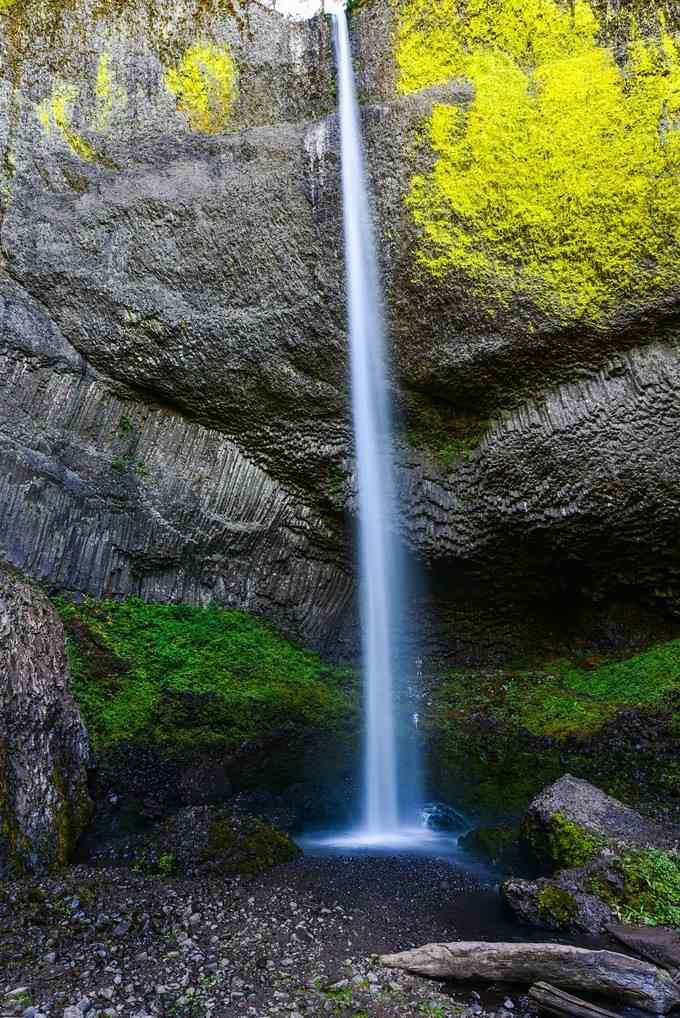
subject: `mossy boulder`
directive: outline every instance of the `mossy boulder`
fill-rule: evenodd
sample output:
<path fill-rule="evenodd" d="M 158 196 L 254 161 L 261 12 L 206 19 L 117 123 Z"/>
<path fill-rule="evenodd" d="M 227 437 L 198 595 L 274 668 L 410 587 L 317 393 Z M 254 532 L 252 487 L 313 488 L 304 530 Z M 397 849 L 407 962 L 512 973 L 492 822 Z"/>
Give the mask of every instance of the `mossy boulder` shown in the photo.
<path fill-rule="evenodd" d="M 227 807 L 196 806 L 180 810 L 144 832 L 131 833 L 128 837 L 97 846 L 90 861 L 99 865 L 121 865 L 158 876 L 204 877 L 212 875 L 252 877 L 278 864 L 294 861 L 302 852 L 289 836 L 264 820 Z"/>
<path fill-rule="evenodd" d="M 580 870 L 565 871 L 555 879 L 543 878 L 534 881 L 525 879 L 508 879 L 502 885 L 501 891 L 503 899 L 522 923 L 538 928 L 593 933 L 603 931 L 614 918 L 613 909 L 595 894 L 583 889 Z"/>
<path fill-rule="evenodd" d="M 541 872 L 549 874 L 559 870 L 583 867 L 607 850 L 616 853 L 643 847 L 673 848 L 677 841 L 677 832 L 661 827 L 584 780 L 565 775 L 534 798 L 521 823 L 521 847 L 528 861 Z"/>
<path fill-rule="evenodd" d="M 602 933 L 615 917 L 642 924 L 680 926 L 680 831 L 654 823 L 586 782 L 566 775 L 544 791 L 532 803 L 521 825 L 521 845 L 529 861 L 542 872 L 551 875 L 535 880 L 508 880 L 503 884 L 502 893 L 506 902 L 521 920 L 535 926 Z"/>

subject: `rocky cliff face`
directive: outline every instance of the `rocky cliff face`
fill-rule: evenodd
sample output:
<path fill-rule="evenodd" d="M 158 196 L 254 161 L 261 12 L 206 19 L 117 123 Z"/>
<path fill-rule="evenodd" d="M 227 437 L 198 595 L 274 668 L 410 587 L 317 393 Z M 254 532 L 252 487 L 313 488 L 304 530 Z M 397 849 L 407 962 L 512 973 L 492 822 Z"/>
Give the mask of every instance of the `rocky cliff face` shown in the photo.
<path fill-rule="evenodd" d="M 172 4 L 172 16 L 152 4 L 61 4 L 55 0 L 15 0 L 2 6 L 2 182 L 0 354 L 7 383 L 0 394 L 0 549 L 5 560 L 68 591 L 226 602 L 272 618 L 289 633 L 334 654 L 354 647 L 351 518 L 354 506 L 351 437 L 348 425 L 337 140 L 330 28 L 325 19 L 292 24 L 256 4 Z M 399 454 L 406 508 L 404 536 L 427 576 L 418 600 L 427 652 L 461 661 L 500 659 L 512 654 L 622 643 L 632 620 L 643 640 L 654 636 L 658 611 L 677 611 L 677 577 L 679 322 L 677 275 L 680 62 L 673 10 L 662 20 L 656 5 L 602 9 L 597 3 L 488 4 L 463 19 L 423 0 L 364 5 L 354 31 L 394 347 L 394 375 L 405 431 Z"/>
<path fill-rule="evenodd" d="M 83 723 L 69 691 L 69 673 L 62 624 L 45 596 L 6 571 L 0 569 L 0 879 L 13 875 L 46 870 L 66 862 L 90 816 L 86 769 L 89 762 L 89 746 Z"/>

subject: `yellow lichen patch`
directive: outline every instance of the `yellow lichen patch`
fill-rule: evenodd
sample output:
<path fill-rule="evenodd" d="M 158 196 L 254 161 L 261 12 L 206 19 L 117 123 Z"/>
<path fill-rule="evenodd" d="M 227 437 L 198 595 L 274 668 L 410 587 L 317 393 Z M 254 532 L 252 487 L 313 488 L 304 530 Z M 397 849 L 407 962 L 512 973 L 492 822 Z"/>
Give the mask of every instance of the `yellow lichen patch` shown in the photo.
<path fill-rule="evenodd" d="M 37 115 L 44 132 L 48 135 L 57 130 L 62 135 L 73 152 L 81 158 L 91 162 L 96 157 L 93 148 L 71 127 L 73 111 L 78 95 L 77 88 L 57 78 L 54 82 L 51 96 L 40 103 L 37 109 Z"/>
<path fill-rule="evenodd" d="M 472 81 L 475 96 L 468 108 L 436 104 L 428 123 L 428 139 L 436 159 L 431 171 L 414 177 L 408 201 L 421 233 L 418 260 L 436 275 L 455 268 L 468 274 L 482 293 L 503 303 L 519 292 L 529 293 L 539 305 L 563 315 L 600 319 L 614 304 L 662 291 L 678 280 L 680 229 L 680 42 L 669 33 L 660 17 L 655 35 L 642 39 L 631 21 L 627 54 L 618 64 L 611 50 L 599 44 L 599 21 L 587 0 L 561 4 L 554 0 L 468 0 L 464 15 L 457 0 L 403 0 L 397 38 L 400 89 L 406 93 L 459 76 Z"/>
<path fill-rule="evenodd" d="M 111 59 L 109 53 L 103 52 L 99 59 L 95 84 L 95 109 L 92 119 L 92 126 L 96 131 L 105 131 L 110 125 L 115 113 L 122 111 L 127 107 L 127 96 L 123 88 L 117 84 L 111 66 Z"/>
<path fill-rule="evenodd" d="M 234 62 L 226 45 L 196 44 L 187 50 L 178 66 L 167 70 L 165 77 L 166 88 L 176 97 L 178 109 L 185 113 L 193 130 L 208 133 L 219 133 L 226 128 L 235 95 L 236 81 L 236 71 Z"/>
<path fill-rule="evenodd" d="M 0 13 L 12 6 L 17 0 L 0 0 Z"/>

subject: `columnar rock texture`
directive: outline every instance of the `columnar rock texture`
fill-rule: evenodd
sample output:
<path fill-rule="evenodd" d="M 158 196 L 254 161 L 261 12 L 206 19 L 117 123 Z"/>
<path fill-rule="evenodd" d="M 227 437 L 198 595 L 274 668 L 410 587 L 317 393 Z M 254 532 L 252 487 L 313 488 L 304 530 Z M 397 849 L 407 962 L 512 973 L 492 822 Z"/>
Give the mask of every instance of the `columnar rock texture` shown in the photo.
<path fill-rule="evenodd" d="M 338 149 L 330 20 L 292 23 L 255 3 L 117 3 L 13 0 L 0 8 L 0 249 L 2 391 L 0 395 L 0 552 L 5 561 L 73 592 L 217 601 L 257 612 L 325 652 L 348 656 L 355 646 L 352 539 L 355 493 L 348 409 Z M 680 505 L 678 178 L 680 155 L 677 17 L 650 3 L 607 5 L 543 0 L 481 4 L 475 16 L 421 0 L 364 4 L 353 26 L 394 349 L 393 376 L 404 427 L 399 453 L 405 505 L 404 538 L 427 575 L 413 609 L 423 612 L 422 649 L 436 657 L 475 662 L 567 649 L 575 633 L 609 649 L 620 641 L 609 607 L 632 603 L 642 640 L 654 638 L 658 611 L 676 613 L 680 594 L 675 523 Z"/>
<path fill-rule="evenodd" d="M 91 806 L 87 788 L 87 768 L 90 758 L 87 735 L 69 688 L 69 671 L 62 624 L 44 594 L 0 568 L 0 878 L 48 870 L 67 861 L 88 820 Z"/>

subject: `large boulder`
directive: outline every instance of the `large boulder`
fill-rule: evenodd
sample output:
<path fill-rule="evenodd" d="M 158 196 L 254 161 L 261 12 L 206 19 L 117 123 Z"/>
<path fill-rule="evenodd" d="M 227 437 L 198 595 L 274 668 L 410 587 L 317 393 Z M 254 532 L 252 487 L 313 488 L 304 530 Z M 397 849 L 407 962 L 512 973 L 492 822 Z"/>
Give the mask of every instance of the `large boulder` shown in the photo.
<path fill-rule="evenodd" d="M 680 926 L 680 909 L 677 904 L 680 893 L 680 831 L 654 823 L 587 782 L 566 775 L 534 798 L 521 824 L 521 843 L 526 859 L 543 873 L 552 875 L 531 880 L 512 878 L 502 884 L 503 898 L 520 920 L 530 925 L 554 929 L 572 929 L 594 933 L 604 932 L 618 915 L 653 924 L 665 922 Z"/>
<path fill-rule="evenodd" d="M 590 783 L 567 774 L 544 790 L 531 802 L 522 821 L 520 835 L 522 849 L 530 862 L 545 874 L 583 865 L 605 851 L 620 852 L 642 847 L 654 847 L 662 849 L 675 849 L 680 843 L 680 830 L 665 828 L 649 820 Z"/>
<path fill-rule="evenodd" d="M 45 595 L 16 576 L 0 569 L 0 878 L 27 872 L 41 872 L 66 863 L 89 818 L 91 805 L 87 785 L 87 768 L 90 757 L 87 735 L 69 688 L 69 669 L 62 624 Z"/>

